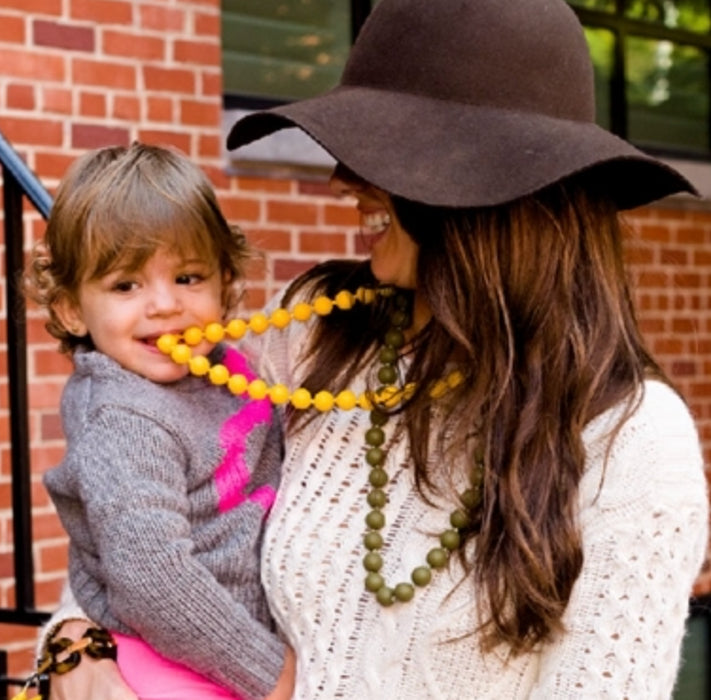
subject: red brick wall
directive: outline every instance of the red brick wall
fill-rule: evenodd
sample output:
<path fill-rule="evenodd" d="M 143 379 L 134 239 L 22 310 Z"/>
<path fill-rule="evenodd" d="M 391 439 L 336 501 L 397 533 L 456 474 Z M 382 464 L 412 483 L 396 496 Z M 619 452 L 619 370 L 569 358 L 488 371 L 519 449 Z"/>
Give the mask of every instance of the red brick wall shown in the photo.
<path fill-rule="evenodd" d="M 228 218 L 243 225 L 253 242 L 267 253 L 250 268 L 246 308 L 258 308 L 283 282 L 323 257 L 356 254 L 355 215 L 348 206 L 331 198 L 325 186 L 297 180 L 233 178 L 226 175 L 222 156 L 219 0 L 3 0 L 0 4 L 0 129 L 51 191 L 71 161 L 88 148 L 111 143 L 128 144 L 133 139 L 176 145 L 201 165 L 213 180 Z M 634 212 L 629 218 L 636 232 L 629 251 L 640 304 L 640 318 L 651 345 L 686 395 L 697 418 L 708 460 L 711 456 L 711 211 L 665 207 Z M 66 540 L 40 483 L 42 473 L 61 458 L 63 444 L 57 409 L 60 392 L 70 364 L 57 354 L 38 313 L 32 309 L 28 329 L 30 345 L 29 355 L 36 590 L 38 607 L 50 609 L 55 605 L 64 576 Z M 13 603 L 7 396 L 4 338 L 0 336 L 0 607 Z M 19 674 L 30 667 L 33 630 L 0 624 L 0 648 L 11 649 L 11 670 Z M 28 239 L 41 236 L 44 225 L 36 214 L 27 213 Z M 700 579 L 698 591 L 711 591 L 711 574 Z"/>

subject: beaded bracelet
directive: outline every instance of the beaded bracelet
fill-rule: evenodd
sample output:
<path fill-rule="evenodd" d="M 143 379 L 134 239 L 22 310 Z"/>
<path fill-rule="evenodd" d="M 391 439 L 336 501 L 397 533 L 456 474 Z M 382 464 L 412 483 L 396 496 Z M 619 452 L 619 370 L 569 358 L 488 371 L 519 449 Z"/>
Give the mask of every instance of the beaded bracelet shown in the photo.
<path fill-rule="evenodd" d="M 111 633 L 106 629 L 94 627 L 88 627 L 81 638 L 77 640 L 63 637 L 49 642 L 38 663 L 37 669 L 26 681 L 21 691 L 11 700 L 26 700 L 28 689 L 37 683 L 41 675 L 53 673 L 61 676 L 79 666 L 82 652 L 95 659 L 110 659 L 116 662 L 117 654 L 117 645 Z M 37 696 L 35 700 L 42 700 L 41 696 Z"/>

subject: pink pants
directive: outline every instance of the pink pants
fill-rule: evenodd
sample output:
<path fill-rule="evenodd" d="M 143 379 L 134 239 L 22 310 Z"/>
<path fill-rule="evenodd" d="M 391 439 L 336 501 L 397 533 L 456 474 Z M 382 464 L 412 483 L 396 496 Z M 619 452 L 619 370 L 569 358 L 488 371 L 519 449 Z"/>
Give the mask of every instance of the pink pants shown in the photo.
<path fill-rule="evenodd" d="M 113 632 L 118 648 L 118 666 L 127 683 L 141 700 L 242 700 L 239 696 L 235 695 L 207 678 L 176 662 L 170 660 L 159 654 L 142 640 Z"/>

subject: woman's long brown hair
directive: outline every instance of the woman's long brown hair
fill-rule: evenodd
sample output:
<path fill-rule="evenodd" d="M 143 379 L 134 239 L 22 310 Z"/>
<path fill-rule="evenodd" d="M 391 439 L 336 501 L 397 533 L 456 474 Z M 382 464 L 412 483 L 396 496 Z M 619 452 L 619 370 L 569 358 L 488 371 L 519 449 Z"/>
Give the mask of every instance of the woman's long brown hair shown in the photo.
<path fill-rule="evenodd" d="M 502 206 L 479 209 L 442 209 L 393 198 L 400 223 L 419 245 L 417 286 L 432 311 L 432 319 L 411 344 L 413 359 L 405 379 L 420 388 L 403 408 L 417 483 L 423 495 L 435 485 L 428 469 L 428 455 L 435 448 L 457 457 L 445 461 L 461 469 L 462 457 L 473 461 L 472 438 L 485 463 L 483 504 L 472 516 L 481 526 L 470 534 L 477 546 L 462 548 L 465 565 L 478 589 L 483 622 L 479 630 L 485 650 L 504 642 L 515 655 L 529 650 L 562 629 L 562 616 L 584 560 L 577 518 L 578 487 L 586 465 L 582 432 L 588 421 L 614 405 L 624 402 L 619 426 L 633 411 L 640 398 L 645 376 L 665 377 L 645 348 L 637 325 L 623 263 L 621 227 L 613 204 L 594 185 L 581 177 Z M 327 316 L 312 339 L 304 386 L 341 390 L 375 353 L 388 319 L 378 305 Z M 366 263 L 328 263 L 307 274 L 288 292 L 291 298 L 310 288 L 327 294 L 373 281 Z M 466 379 L 447 399 L 444 422 L 432 430 L 431 400 L 425 388 L 440 378 L 445 359 L 455 360 Z"/>

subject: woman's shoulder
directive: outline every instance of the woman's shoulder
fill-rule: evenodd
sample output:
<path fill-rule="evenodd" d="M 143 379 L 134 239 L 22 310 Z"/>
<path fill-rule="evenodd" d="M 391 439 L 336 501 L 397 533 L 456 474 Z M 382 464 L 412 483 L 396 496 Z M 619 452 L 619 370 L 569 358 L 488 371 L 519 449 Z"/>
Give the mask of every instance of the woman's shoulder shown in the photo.
<path fill-rule="evenodd" d="M 582 497 L 589 502 L 600 499 L 600 504 L 610 506 L 635 499 L 673 502 L 705 500 L 706 486 L 701 445 L 693 417 L 682 397 L 672 387 L 658 380 L 646 380 L 630 403 L 623 402 L 600 415 L 587 426 L 583 437 L 586 450 L 586 470 L 581 486 Z"/>

